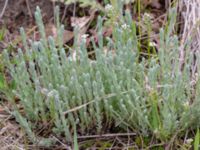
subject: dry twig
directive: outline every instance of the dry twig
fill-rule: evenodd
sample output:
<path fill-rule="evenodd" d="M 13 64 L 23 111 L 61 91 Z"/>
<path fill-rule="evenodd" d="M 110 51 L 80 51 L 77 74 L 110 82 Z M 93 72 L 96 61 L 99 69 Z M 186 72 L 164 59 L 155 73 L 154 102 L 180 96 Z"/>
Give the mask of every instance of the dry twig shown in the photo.
<path fill-rule="evenodd" d="M 4 6 L 0 15 L 0 20 L 2 18 L 6 9 L 8 2 L 8 0 L 6 0 Z"/>
<path fill-rule="evenodd" d="M 108 134 L 94 135 L 80 136 L 79 135 L 78 139 L 94 138 L 103 138 L 114 137 L 125 136 L 129 137 L 127 136 L 134 136 L 137 134 L 135 133 L 117 133 L 115 134 Z"/>

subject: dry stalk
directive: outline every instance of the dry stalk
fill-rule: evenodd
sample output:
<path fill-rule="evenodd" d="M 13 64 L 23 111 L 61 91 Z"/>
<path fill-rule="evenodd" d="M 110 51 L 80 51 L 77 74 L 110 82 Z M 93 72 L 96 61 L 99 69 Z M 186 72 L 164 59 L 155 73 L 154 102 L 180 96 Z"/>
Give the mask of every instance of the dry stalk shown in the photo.
<path fill-rule="evenodd" d="M 200 52 L 200 0 L 181 0 L 177 3 L 179 3 L 179 9 L 182 20 L 183 18 L 183 22 L 184 22 L 181 30 L 182 30 L 181 42 L 180 51 L 180 68 L 184 64 L 185 52 L 186 45 L 190 44 L 189 47 L 192 53 Z M 196 67 L 195 67 L 196 65 L 195 64 L 192 68 L 192 72 L 195 73 Z"/>

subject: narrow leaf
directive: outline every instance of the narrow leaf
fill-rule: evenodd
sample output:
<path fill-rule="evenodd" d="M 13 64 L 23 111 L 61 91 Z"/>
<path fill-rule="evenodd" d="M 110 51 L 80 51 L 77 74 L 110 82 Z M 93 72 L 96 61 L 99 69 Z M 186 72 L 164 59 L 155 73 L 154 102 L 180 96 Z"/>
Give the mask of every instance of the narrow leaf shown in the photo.
<path fill-rule="evenodd" d="M 194 150 L 199 150 L 199 143 L 200 137 L 199 130 L 198 128 L 195 136 L 194 145 Z"/>

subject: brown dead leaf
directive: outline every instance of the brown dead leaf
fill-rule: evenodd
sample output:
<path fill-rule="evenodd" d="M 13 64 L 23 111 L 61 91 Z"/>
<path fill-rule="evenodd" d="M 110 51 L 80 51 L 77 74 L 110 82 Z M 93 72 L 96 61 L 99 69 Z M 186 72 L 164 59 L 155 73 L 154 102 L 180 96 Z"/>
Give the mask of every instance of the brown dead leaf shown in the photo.
<path fill-rule="evenodd" d="M 49 36 L 55 37 L 54 38 L 56 42 L 57 40 L 57 35 L 58 37 L 57 33 L 57 29 L 54 24 L 47 24 L 45 28 L 47 38 Z M 66 43 L 71 40 L 74 36 L 73 32 L 72 31 L 64 30 L 63 37 L 63 42 Z"/>
<path fill-rule="evenodd" d="M 91 19 L 91 16 L 86 16 L 84 17 L 79 17 L 81 18 L 75 17 L 71 17 L 71 26 L 74 27 L 78 27 L 80 31 L 79 30 L 78 36 L 78 40 L 79 42 L 77 43 L 80 43 L 82 38 L 82 35 L 86 33 L 88 28 L 88 25 L 87 25 Z"/>
<path fill-rule="evenodd" d="M 90 21 L 91 17 L 89 16 L 86 16 L 82 17 L 71 17 L 71 26 L 73 27 L 78 26 L 76 27 L 82 28 Z"/>
<path fill-rule="evenodd" d="M 150 6 L 153 8 L 160 9 L 161 8 L 161 4 L 160 4 L 159 0 L 152 0 L 152 3 L 151 1 Z"/>
<path fill-rule="evenodd" d="M 74 33 L 72 31 L 64 30 L 63 37 L 63 42 L 66 43 L 72 39 L 73 39 L 74 35 Z"/>
<path fill-rule="evenodd" d="M 91 14 L 90 16 L 78 17 L 71 17 L 71 26 L 73 27 L 77 26 L 79 28 L 78 39 L 78 43 L 80 43 L 84 34 L 86 33 L 89 27 L 89 26 L 93 19 L 94 19 L 96 10 L 92 10 L 90 14 Z M 86 40 L 88 39 L 87 37 Z"/>
<path fill-rule="evenodd" d="M 142 3 L 142 5 L 146 6 L 145 7 L 149 6 L 156 9 L 160 9 L 161 8 L 161 4 L 160 4 L 159 0 L 143 0 Z"/>
<path fill-rule="evenodd" d="M 113 31 L 112 27 L 103 27 L 103 36 L 106 37 L 110 37 L 111 36 Z M 92 29 L 91 28 L 90 32 L 93 36 L 95 42 L 97 43 L 98 42 L 98 38 L 97 31 Z"/>

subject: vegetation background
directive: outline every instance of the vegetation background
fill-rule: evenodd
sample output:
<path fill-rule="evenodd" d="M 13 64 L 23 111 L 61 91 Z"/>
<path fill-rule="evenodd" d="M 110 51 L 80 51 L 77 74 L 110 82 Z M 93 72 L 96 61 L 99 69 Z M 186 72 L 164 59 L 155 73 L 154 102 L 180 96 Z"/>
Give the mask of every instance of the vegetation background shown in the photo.
<path fill-rule="evenodd" d="M 200 3 L 196 0 L 113 0 L 68 0 L 64 1 L 36 0 L 0 0 L 0 125 L 0 143 L 1 149 L 167 149 L 199 149 L 199 103 L 200 84 L 199 79 L 199 40 L 200 36 L 199 23 L 200 15 L 199 11 Z"/>

